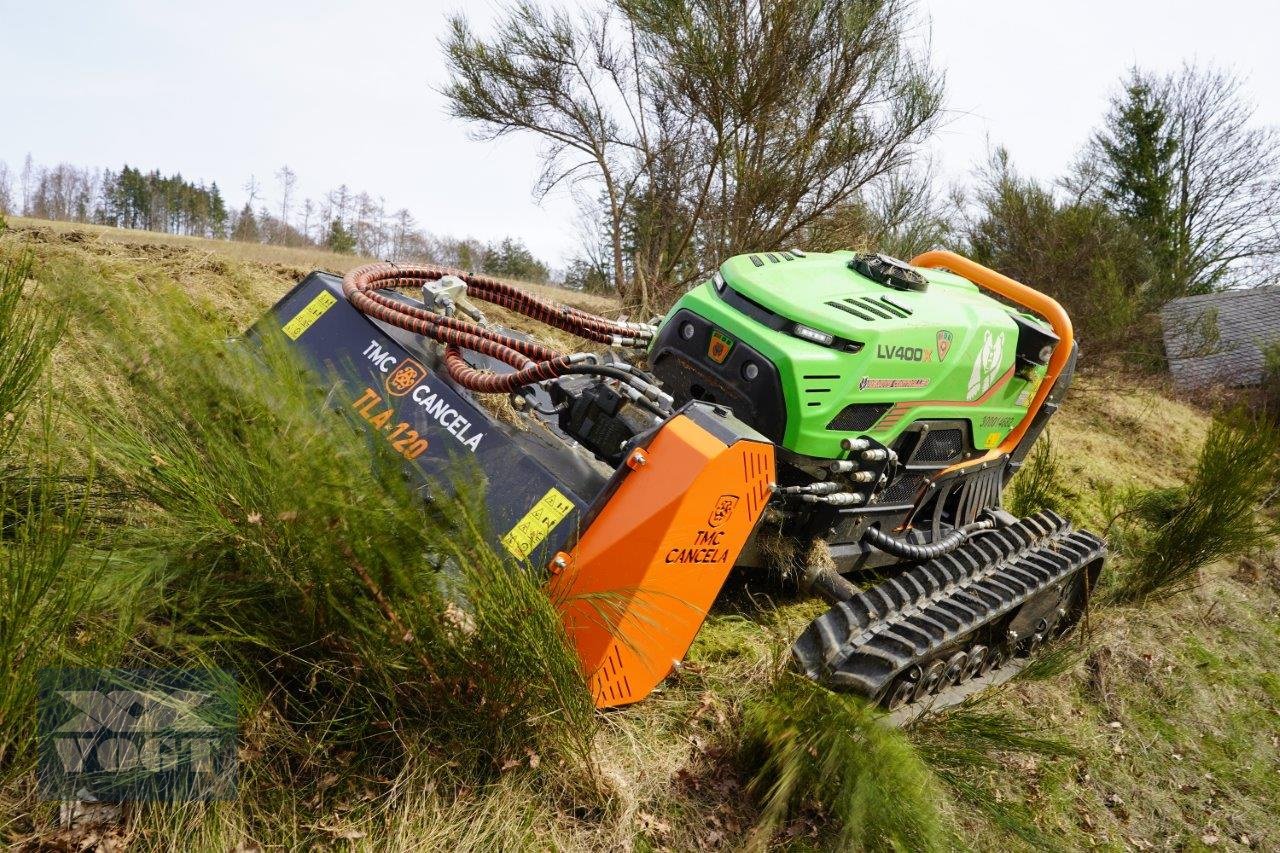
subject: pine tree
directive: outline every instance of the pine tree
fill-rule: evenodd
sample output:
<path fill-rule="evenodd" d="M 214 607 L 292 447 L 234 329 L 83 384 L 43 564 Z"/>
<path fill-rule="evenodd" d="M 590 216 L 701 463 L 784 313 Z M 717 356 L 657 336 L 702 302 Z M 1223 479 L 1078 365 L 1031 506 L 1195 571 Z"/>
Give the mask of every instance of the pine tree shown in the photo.
<path fill-rule="evenodd" d="M 258 224 L 252 206 L 247 202 L 236 219 L 235 225 L 232 235 L 232 239 L 245 242 L 259 242 L 261 236 Z"/>
<path fill-rule="evenodd" d="M 1136 68 L 1130 75 L 1123 92 L 1114 98 L 1104 128 L 1095 136 L 1095 145 L 1101 156 L 1102 198 L 1109 207 L 1130 221 L 1149 242 L 1156 257 L 1167 262 L 1171 255 L 1175 220 L 1175 157 L 1179 143 L 1169 128 L 1169 108 L 1164 95 Z"/>
<path fill-rule="evenodd" d="M 325 244 L 327 248 L 334 252 L 345 254 L 350 254 L 354 252 L 356 245 L 356 238 L 344 226 L 341 220 L 335 217 L 331 223 Z"/>
<path fill-rule="evenodd" d="M 209 224 L 211 236 L 218 238 L 226 238 L 227 232 L 228 213 L 224 200 L 221 195 L 218 185 L 215 180 L 209 188 Z"/>

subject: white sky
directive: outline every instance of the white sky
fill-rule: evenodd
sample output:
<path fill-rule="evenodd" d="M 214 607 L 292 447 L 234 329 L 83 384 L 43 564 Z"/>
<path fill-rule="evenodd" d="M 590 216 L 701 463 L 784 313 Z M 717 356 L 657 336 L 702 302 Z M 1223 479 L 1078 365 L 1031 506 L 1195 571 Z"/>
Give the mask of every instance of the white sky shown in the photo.
<path fill-rule="evenodd" d="M 256 174 L 270 203 L 278 196 L 273 174 L 286 162 L 299 174 L 299 198 L 318 197 L 339 183 L 385 197 L 389 210 L 407 206 L 430 232 L 486 239 L 519 235 L 539 255 L 557 264 L 578 244 L 571 201 L 562 195 L 536 205 L 530 191 L 538 172 L 537 145 L 529 136 L 482 144 L 468 140 L 465 128 L 447 117 L 436 89 L 445 79 L 437 48 L 447 10 L 462 8 L 481 26 L 500 8 L 496 2 L 268 0 L 207 3 L 0 0 L 0 157 L 16 172 L 29 151 L 39 163 L 119 167 L 123 162 L 219 183 L 232 204 L 241 205 L 248 176 Z M 922 8 L 930 18 L 933 62 L 946 71 L 951 121 L 937 138 L 935 160 L 947 178 L 962 178 L 984 155 L 988 142 L 1007 145 L 1021 170 L 1047 179 L 1060 174 L 1096 123 L 1118 78 L 1133 64 L 1169 70 L 1186 58 L 1225 65 L 1247 75 L 1261 122 L 1280 125 L 1280 51 L 1274 47 L 1280 4 L 1258 0 L 1219 0 L 1213 3 L 1118 0 L 1045 3 L 1009 0 L 924 0 Z"/>

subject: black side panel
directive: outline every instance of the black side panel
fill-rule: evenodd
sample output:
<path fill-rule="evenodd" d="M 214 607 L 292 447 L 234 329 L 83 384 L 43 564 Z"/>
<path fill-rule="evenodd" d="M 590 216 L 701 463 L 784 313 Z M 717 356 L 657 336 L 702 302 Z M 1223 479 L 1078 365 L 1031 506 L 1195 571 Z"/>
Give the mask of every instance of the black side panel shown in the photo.
<path fill-rule="evenodd" d="M 713 325 L 688 309 L 681 309 L 663 328 L 651 351 L 651 371 L 680 405 L 692 400 L 721 404 L 730 408 L 737 419 L 750 425 L 772 441 L 781 442 L 786 430 L 786 406 L 779 374 L 773 363 L 742 341 L 736 341 L 721 363 L 716 363 L 709 355 Z M 693 334 L 687 339 L 682 333 L 686 326 L 692 326 Z M 748 379 L 749 364 L 755 365 L 754 379 Z"/>
<path fill-rule="evenodd" d="M 1041 408 L 1034 416 L 1029 428 L 1010 455 L 1009 464 L 1005 473 L 1006 480 L 1021 467 L 1023 461 L 1053 415 L 1058 409 L 1069 388 L 1077 364 L 1078 346 L 1073 343 L 1071 353 L 1061 373 L 1046 398 Z"/>
<path fill-rule="evenodd" d="M 445 377 L 431 370 L 378 325 L 350 306 L 342 294 L 340 278 L 313 272 L 249 331 L 250 341 L 274 329 L 283 329 L 287 340 L 315 373 L 318 386 L 329 389 L 328 402 L 362 429 L 367 441 L 380 442 L 405 456 L 405 472 L 427 498 L 452 492 L 453 475 L 461 473 L 471 486 L 482 484 L 492 539 L 499 551 L 544 564 L 576 534 L 582 515 L 595 494 L 580 495 L 541 459 Z M 408 459 L 419 441 L 427 442 L 420 454 Z"/>

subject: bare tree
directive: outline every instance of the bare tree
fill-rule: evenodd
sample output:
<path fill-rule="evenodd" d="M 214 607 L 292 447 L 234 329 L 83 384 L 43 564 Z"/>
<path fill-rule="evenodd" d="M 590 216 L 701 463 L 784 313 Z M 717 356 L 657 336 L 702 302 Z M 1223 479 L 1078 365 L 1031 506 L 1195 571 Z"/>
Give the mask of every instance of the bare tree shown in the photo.
<path fill-rule="evenodd" d="M 8 166 L 4 161 L 0 161 L 0 214 L 9 214 L 14 212 L 13 185 L 12 175 Z"/>
<path fill-rule="evenodd" d="M 35 183 L 38 179 L 38 170 L 34 163 L 31 153 L 27 153 L 21 174 L 22 208 L 23 215 L 29 215 L 32 193 Z"/>
<path fill-rule="evenodd" d="M 394 226 L 391 251 L 392 258 L 403 258 L 408 256 L 408 250 L 416 229 L 416 224 L 413 216 L 409 210 L 402 208 L 395 215 L 393 220 Z"/>
<path fill-rule="evenodd" d="M 607 9 L 548 13 L 525 1 L 510 10 L 489 42 L 476 38 L 461 15 L 452 19 L 446 47 L 452 78 L 445 90 L 453 115 L 474 122 L 482 139 L 529 131 L 546 142 L 539 194 L 567 182 L 598 187 L 608 226 L 612 276 L 627 300 L 643 306 L 656 296 L 653 288 L 672 289 L 705 273 L 724 253 L 781 245 L 871 184 L 906 166 L 939 118 L 942 81 L 908 46 L 912 17 L 910 0 L 781 0 L 753 5 L 734 0 L 614 0 Z"/>
<path fill-rule="evenodd" d="M 313 239 L 311 235 L 311 221 L 315 213 L 315 205 L 311 198 L 307 197 L 304 201 L 302 209 L 303 220 L 302 221 L 301 231 L 304 238 L 309 242 Z"/>
<path fill-rule="evenodd" d="M 276 174 L 277 179 L 280 183 L 281 188 L 280 209 L 280 218 L 287 239 L 290 212 L 292 200 L 297 178 L 296 174 L 288 165 L 284 165 Z"/>
<path fill-rule="evenodd" d="M 1274 128 L 1255 125 L 1255 106 L 1243 96 L 1241 79 L 1227 72 L 1188 65 L 1167 80 L 1173 134 L 1177 142 L 1174 241 L 1177 278 L 1188 283 L 1190 291 L 1205 290 L 1224 285 L 1265 281 L 1273 277 L 1280 250 L 1280 138 Z"/>
<path fill-rule="evenodd" d="M 326 199 L 330 208 L 331 217 L 336 218 L 346 224 L 348 220 L 348 211 L 351 200 L 351 192 L 346 184 L 342 184 L 337 189 L 330 192 Z"/>

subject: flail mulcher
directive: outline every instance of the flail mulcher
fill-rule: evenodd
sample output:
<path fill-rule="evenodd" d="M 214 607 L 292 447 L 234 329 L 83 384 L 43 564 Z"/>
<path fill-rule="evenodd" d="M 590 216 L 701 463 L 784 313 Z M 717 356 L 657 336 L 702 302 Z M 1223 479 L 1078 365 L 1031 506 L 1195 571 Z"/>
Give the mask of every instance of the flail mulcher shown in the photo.
<path fill-rule="evenodd" d="M 326 398 L 402 459 L 427 501 L 443 503 L 461 484 L 481 483 L 494 546 L 547 573 L 547 591 L 556 601 L 600 707 L 642 700 L 677 668 L 731 570 L 777 573 L 778 553 L 805 554 L 797 569 L 802 585 L 831 604 L 792 646 L 794 667 L 832 689 L 851 691 L 906 714 L 1007 677 L 1038 646 L 1078 622 L 1104 560 L 1104 542 L 1048 512 L 1019 520 L 1000 508 L 1002 492 L 1065 395 L 1077 358 L 1070 320 L 1055 300 L 957 255 L 934 251 L 906 263 L 880 255 L 788 251 L 734 256 L 653 324 L 616 321 L 558 305 L 486 276 L 430 267 L 373 264 L 338 277 L 313 273 L 280 302 L 257 330 L 279 329 L 332 391 Z M 596 344 L 593 352 L 566 353 L 486 319 L 477 302 L 499 305 Z"/>

